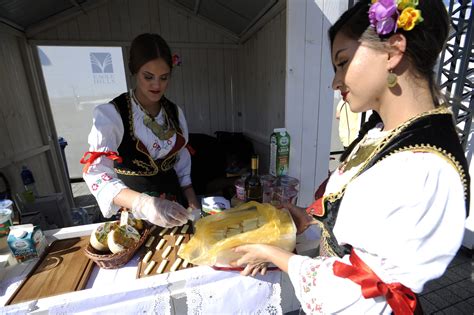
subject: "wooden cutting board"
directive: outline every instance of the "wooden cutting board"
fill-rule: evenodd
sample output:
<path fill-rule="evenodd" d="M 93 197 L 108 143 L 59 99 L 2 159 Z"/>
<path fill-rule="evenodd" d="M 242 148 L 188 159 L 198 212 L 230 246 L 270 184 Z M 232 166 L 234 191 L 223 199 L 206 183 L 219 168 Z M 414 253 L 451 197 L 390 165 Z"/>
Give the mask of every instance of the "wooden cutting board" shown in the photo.
<path fill-rule="evenodd" d="M 170 272 L 172 266 L 178 258 L 178 253 L 180 246 L 188 242 L 192 236 L 192 224 L 188 223 L 188 229 L 184 234 L 182 231 L 183 226 L 176 229 L 175 233 L 172 233 L 174 228 L 166 229 L 158 227 L 150 234 L 154 237 L 153 242 L 148 244 L 145 240 L 145 250 L 141 256 L 138 266 L 136 278 L 141 278 L 156 275 L 159 266 L 164 259 L 168 261 L 162 273 Z M 143 259 L 148 251 L 152 251 L 152 255 L 148 263 L 143 263 Z M 145 274 L 146 268 L 151 261 L 155 261 L 154 267 L 151 269 L 149 274 Z M 190 268 L 195 266 L 189 263 L 185 268 L 182 262 L 176 270 L 180 270 Z M 163 254 L 168 246 L 171 248 L 166 258 L 163 258 Z M 156 248 L 162 238 L 164 245 L 159 249 Z M 182 236 L 181 242 L 177 245 L 177 241 L 180 236 Z M 162 235 L 159 234 L 163 231 Z"/>
<path fill-rule="evenodd" d="M 8 301 L 6 305 L 14 304 L 23 302 L 80 290 L 84 289 L 94 267 L 94 263 L 84 255 L 83 250 L 85 246 L 89 243 L 89 236 L 53 241 L 47 248 L 41 259 L 37 263 L 22 283 Z"/>

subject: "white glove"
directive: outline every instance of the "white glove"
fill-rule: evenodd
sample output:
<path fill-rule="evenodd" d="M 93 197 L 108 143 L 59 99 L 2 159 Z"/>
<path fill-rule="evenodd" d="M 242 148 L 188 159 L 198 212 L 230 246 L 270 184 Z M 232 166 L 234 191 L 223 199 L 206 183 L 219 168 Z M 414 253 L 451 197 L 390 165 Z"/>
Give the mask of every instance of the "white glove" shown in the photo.
<path fill-rule="evenodd" d="M 141 192 L 140 196 L 135 199 L 132 206 L 132 213 L 136 218 L 145 219 L 154 224 L 164 227 L 182 226 L 190 217 L 189 212 L 179 204 L 175 202 L 150 196 Z"/>

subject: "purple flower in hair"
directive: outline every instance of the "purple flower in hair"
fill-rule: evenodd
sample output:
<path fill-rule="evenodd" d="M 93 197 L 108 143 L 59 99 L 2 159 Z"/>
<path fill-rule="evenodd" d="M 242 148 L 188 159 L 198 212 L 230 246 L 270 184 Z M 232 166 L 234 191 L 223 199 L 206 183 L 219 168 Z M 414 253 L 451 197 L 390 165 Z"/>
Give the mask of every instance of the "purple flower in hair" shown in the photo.
<path fill-rule="evenodd" d="M 397 22 L 399 14 L 397 7 L 397 0 L 379 0 L 376 2 L 371 4 L 368 15 L 371 26 L 375 28 L 377 33 L 380 35 L 384 35 L 397 31 Z"/>

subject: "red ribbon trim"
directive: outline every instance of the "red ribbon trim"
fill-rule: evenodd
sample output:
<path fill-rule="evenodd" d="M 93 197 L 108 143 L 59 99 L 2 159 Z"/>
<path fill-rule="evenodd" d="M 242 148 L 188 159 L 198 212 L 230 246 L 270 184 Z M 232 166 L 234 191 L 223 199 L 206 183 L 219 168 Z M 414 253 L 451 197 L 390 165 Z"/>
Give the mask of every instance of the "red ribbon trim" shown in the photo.
<path fill-rule="evenodd" d="M 323 197 L 316 199 L 310 206 L 306 208 L 306 213 L 312 216 L 323 217 L 325 213 L 325 211 L 323 205 Z"/>
<path fill-rule="evenodd" d="M 118 153 L 113 151 L 101 152 L 93 152 L 89 151 L 85 153 L 84 154 L 80 161 L 81 164 L 85 164 L 85 165 L 82 172 L 87 173 L 90 167 L 95 160 L 100 157 L 103 156 L 114 161 L 116 160 L 120 163 L 122 162 L 122 158 L 118 155 Z M 86 156 L 91 155 L 88 157 Z"/>
<path fill-rule="evenodd" d="M 336 261 L 333 266 L 333 271 L 336 276 L 349 279 L 361 286 L 362 295 L 366 298 L 372 298 L 380 296 L 384 296 L 395 314 L 397 315 L 414 314 L 416 306 L 416 296 L 411 290 L 400 283 L 394 283 L 386 284 L 357 256 L 353 249 L 352 250 L 350 256 L 350 261 L 352 265 L 348 265 L 342 262 Z"/>
<path fill-rule="evenodd" d="M 214 266 L 216 265 L 210 267 L 214 269 L 214 270 L 223 271 L 242 271 L 246 268 L 244 267 L 234 267 L 218 266 Z M 277 271 L 281 270 L 279 268 L 275 266 L 270 266 L 272 267 L 267 267 L 267 271 Z"/>
<path fill-rule="evenodd" d="M 194 156 L 196 154 L 196 150 L 188 143 L 187 145 L 186 143 L 186 148 L 187 148 L 191 156 Z"/>

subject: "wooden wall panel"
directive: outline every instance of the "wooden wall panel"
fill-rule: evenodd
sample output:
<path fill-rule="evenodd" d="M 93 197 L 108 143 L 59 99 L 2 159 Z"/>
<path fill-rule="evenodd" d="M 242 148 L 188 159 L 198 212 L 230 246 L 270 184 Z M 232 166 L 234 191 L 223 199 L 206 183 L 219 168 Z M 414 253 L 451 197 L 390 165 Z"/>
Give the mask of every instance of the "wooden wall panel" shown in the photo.
<path fill-rule="evenodd" d="M 26 43 L 26 39 L 0 32 L 0 75 L 2 98 L 0 105 L 0 172 L 4 173 L 11 184 L 13 192 L 23 191 L 20 174 L 22 165 L 27 165 L 32 171 L 36 179 L 39 193 L 47 194 L 55 191 L 47 157 L 49 153 L 49 145 L 43 142 L 44 131 L 40 129 L 35 102 L 30 91 L 30 86 L 23 56 L 22 48 Z"/>
<path fill-rule="evenodd" d="M 287 64 L 285 124 L 292 138 L 290 156 L 290 175 L 300 179 L 300 193 L 298 203 L 302 206 L 306 206 L 312 202 L 314 191 L 324 179 L 328 176 L 331 135 L 331 128 L 333 117 L 334 92 L 331 86 L 334 73 L 331 67 L 330 51 L 327 36 L 327 29 L 347 7 L 347 2 L 328 0 L 304 0 L 300 1 L 288 1 L 287 14 Z"/>
<path fill-rule="evenodd" d="M 94 10 L 94 17 L 95 17 L 97 21 L 97 25 L 99 32 L 99 37 L 101 40 L 105 40 L 111 37 L 111 31 L 112 29 L 111 25 L 112 23 L 111 19 L 109 15 L 109 9 L 105 6 L 101 6 Z"/>
<path fill-rule="evenodd" d="M 225 130 L 227 122 L 226 119 L 225 88 L 224 65 L 224 55 L 221 50 L 217 50 L 213 49 L 208 51 L 207 55 L 208 71 L 208 78 L 209 86 L 213 86 L 215 88 L 209 90 L 210 125 L 212 131 Z"/>
<path fill-rule="evenodd" d="M 150 21 L 151 15 L 149 9 L 149 0 L 135 0 L 132 2 L 128 1 L 128 7 L 130 19 L 130 26 L 132 37 L 135 36 L 132 34 L 139 34 L 151 31 L 150 26 Z"/>
<path fill-rule="evenodd" d="M 3 142 L 1 150 L 6 150 L 12 154 L 22 153 L 33 147 L 42 145 L 41 135 L 26 77 L 25 69 L 21 56 L 18 39 L 14 37 L 2 37 L 1 41 L 0 52 L 1 67 L 3 68 L 0 72 L 2 87 L 2 100 L 1 113 L 6 123 L 2 127 L 2 133 L 8 134 L 8 137 L 11 139 L 12 147 L 3 147 Z"/>
<path fill-rule="evenodd" d="M 195 43 L 232 44 L 238 43 L 238 38 L 226 30 L 204 19 L 197 17 L 192 13 L 167 0 L 109 0 L 103 4 L 67 19 L 56 23 L 43 24 L 38 31 L 32 30 L 29 39 L 48 40 L 95 41 L 130 41 L 138 34 L 146 32 L 153 32 L 160 33 L 168 42 Z"/>
<path fill-rule="evenodd" d="M 238 58 L 238 77 L 240 82 L 237 83 L 242 115 L 241 120 L 243 132 L 254 141 L 254 146 L 261 157 L 261 165 L 266 167 L 261 170 L 268 169 L 267 165 L 269 150 L 269 138 L 274 128 L 284 127 L 285 96 L 285 77 L 286 9 L 278 14 L 241 46 Z M 233 120 L 238 122 L 239 118 Z"/>

